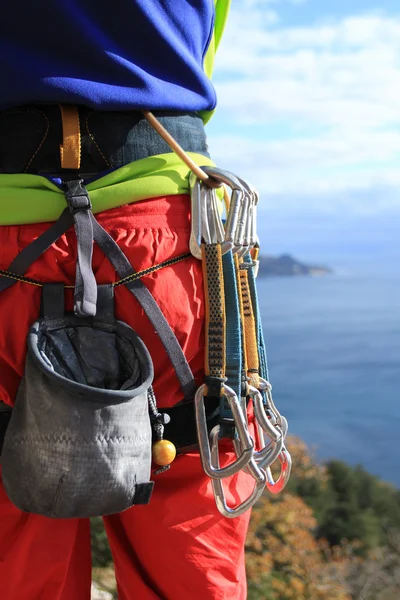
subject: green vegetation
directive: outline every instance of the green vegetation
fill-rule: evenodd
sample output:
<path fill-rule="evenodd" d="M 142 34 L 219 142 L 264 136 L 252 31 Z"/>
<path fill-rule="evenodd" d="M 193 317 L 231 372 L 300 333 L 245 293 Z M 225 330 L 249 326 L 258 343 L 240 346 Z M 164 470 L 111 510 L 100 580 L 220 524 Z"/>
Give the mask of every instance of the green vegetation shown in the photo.
<path fill-rule="evenodd" d="M 246 554 L 249 589 L 248 600 L 398 600 L 400 596 L 400 491 L 366 472 L 362 467 L 352 467 L 337 460 L 321 465 L 317 464 L 302 441 L 292 438 L 288 444 L 294 460 L 294 471 L 288 487 L 279 497 L 265 493 L 253 511 L 246 547 Z M 103 582 L 104 589 L 112 590 L 111 557 L 101 519 L 93 519 L 92 524 L 93 554 L 95 580 Z"/>
<path fill-rule="evenodd" d="M 292 439 L 288 446 L 294 456 L 294 472 L 287 490 L 279 497 L 264 496 L 254 509 L 247 544 L 247 564 L 249 579 L 249 600 L 398 600 L 400 596 L 400 491 L 366 472 L 363 468 L 350 466 L 340 461 L 330 461 L 324 465 L 318 465 L 300 440 Z"/>
<path fill-rule="evenodd" d="M 295 467 L 293 476 L 289 485 L 289 491 L 303 499 L 308 506 L 312 508 L 318 524 L 315 537 L 326 539 L 331 546 L 339 545 L 343 539 L 360 542 L 360 553 L 366 555 L 370 549 L 386 545 L 393 530 L 400 530 L 400 491 L 367 472 L 360 466 L 352 467 L 340 461 L 333 460 L 328 462 L 310 477 L 306 477 L 304 471 Z M 301 443 L 296 441 L 297 446 Z"/>

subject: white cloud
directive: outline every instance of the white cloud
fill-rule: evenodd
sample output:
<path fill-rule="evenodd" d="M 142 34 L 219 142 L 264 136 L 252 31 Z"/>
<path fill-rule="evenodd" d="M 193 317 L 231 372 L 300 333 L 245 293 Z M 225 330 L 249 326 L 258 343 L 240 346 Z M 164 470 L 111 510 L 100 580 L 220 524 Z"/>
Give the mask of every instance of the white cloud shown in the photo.
<path fill-rule="evenodd" d="M 220 108 L 235 112 L 238 119 L 242 119 L 244 110 L 253 119 L 269 121 L 278 117 L 301 117 L 330 125 L 374 127 L 400 122 L 400 20 L 377 16 L 351 17 L 330 25 L 318 25 L 306 28 L 281 28 L 270 31 L 249 13 L 246 22 L 252 20 L 250 28 L 241 22 L 237 11 L 218 59 L 218 69 L 222 76 L 217 86 Z"/>
<path fill-rule="evenodd" d="M 234 164 L 248 170 L 247 174 L 275 194 L 295 193 L 299 189 L 307 194 L 374 188 L 378 186 L 400 186 L 400 178 L 394 166 L 395 160 L 400 164 L 400 17 L 390 17 L 380 14 L 347 17 L 340 20 L 315 24 L 305 27 L 277 27 L 278 19 L 269 2 L 263 4 L 247 1 L 247 10 L 235 6 L 217 62 L 217 89 L 220 113 L 232 122 L 232 131 L 238 126 L 239 138 L 213 137 L 211 143 L 218 161 L 226 166 Z M 283 140 L 267 138 L 273 124 L 279 123 L 293 131 L 292 139 Z M 252 132 L 258 126 L 258 141 L 265 129 L 265 139 L 260 142 L 243 135 L 247 125 Z M 383 199 L 376 198 L 376 209 L 381 211 Z"/>
<path fill-rule="evenodd" d="M 333 134 L 317 137 L 313 139 L 303 138 L 286 141 L 256 141 L 234 136 L 220 136 L 214 140 L 213 149 L 220 157 L 225 156 L 225 161 L 235 160 L 238 158 L 243 166 L 254 164 L 257 156 L 265 158 L 269 168 L 277 168 L 284 169 L 294 164 L 296 168 L 304 169 L 308 167 L 317 168 L 325 168 L 350 167 L 363 163 L 386 163 L 396 155 L 400 157 L 400 136 L 392 131 L 376 133 L 372 136 L 367 133 L 359 132 L 358 134 L 351 132 L 346 137 Z"/>

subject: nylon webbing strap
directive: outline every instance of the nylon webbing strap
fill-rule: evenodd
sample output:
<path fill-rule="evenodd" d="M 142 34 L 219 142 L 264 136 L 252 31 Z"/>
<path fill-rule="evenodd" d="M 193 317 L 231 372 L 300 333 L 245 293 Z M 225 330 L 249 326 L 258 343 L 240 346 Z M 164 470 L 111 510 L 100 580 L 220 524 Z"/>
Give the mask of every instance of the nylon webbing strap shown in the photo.
<path fill-rule="evenodd" d="M 42 317 L 54 320 L 63 319 L 65 315 L 64 300 L 64 287 L 63 283 L 47 283 L 42 286 L 41 313 Z"/>
<path fill-rule="evenodd" d="M 247 354 L 246 341 L 246 337 L 244 325 L 244 310 L 241 283 L 239 264 L 239 258 L 237 254 L 234 254 L 234 264 L 238 293 L 238 304 L 240 320 L 241 331 L 241 335 L 242 361 L 242 385 L 241 396 L 247 396 L 247 387 L 248 367 Z"/>
<path fill-rule="evenodd" d="M 74 299 L 74 311 L 76 315 L 84 317 L 87 316 L 94 316 L 96 313 L 97 291 L 97 283 L 92 268 L 93 240 L 93 229 L 91 215 L 91 203 L 86 188 L 82 185 L 82 181 L 70 181 L 65 183 L 65 196 L 74 221 L 74 225 L 77 241 L 77 254 L 76 275 Z"/>
<path fill-rule="evenodd" d="M 255 329 L 257 337 L 258 360 L 259 362 L 259 375 L 264 379 L 268 380 L 268 369 L 267 365 L 266 352 L 259 306 L 256 284 L 253 270 L 252 268 L 253 262 L 250 254 L 246 254 L 244 258 L 244 263 L 250 266 L 247 270 L 251 302 L 255 323 Z"/>
<path fill-rule="evenodd" d="M 224 267 L 221 244 L 202 244 L 202 260 L 206 315 L 205 328 L 205 381 L 208 398 L 219 397 L 219 438 L 227 437 L 232 438 L 236 435 L 235 423 L 229 403 L 223 392 L 222 386 L 226 381 L 228 342 L 230 346 L 228 351 L 232 351 L 233 360 L 229 360 L 229 370 L 231 377 L 231 383 L 237 383 L 235 368 L 240 357 L 240 341 L 237 349 L 238 335 L 236 315 L 231 303 L 235 301 L 233 288 L 230 299 L 225 293 L 224 269 L 230 277 L 230 265 L 228 259 Z M 227 325 L 232 328 L 227 334 Z M 230 315 L 227 321 L 227 309 Z"/>
<path fill-rule="evenodd" d="M 111 326 L 115 325 L 114 300 L 114 288 L 112 284 L 102 284 L 97 286 L 97 305 L 96 316 L 95 321 L 99 321 L 103 324 L 105 323 Z"/>
<path fill-rule="evenodd" d="M 251 293 L 249 283 L 249 272 L 252 267 L 248 262 L 242 260 L 238 262 L 238 275 L 240 283 L 240 292 L 242 303 L 242 313 L 243 333 L 245 340 L 245 349 L 247 365 L 247 374 L 250 385 L 259 389 L 259 365 L 258 330 L 258 324 L 255 318 Z"/>
<path fill-rule="evenodd" d="M 73 225 L 73 218 L 70 211 L 67 207 L 61 215 L 59 219 L 34 241 L 23 249 L 16 257 L 9 266 L 8 270 L 19 275 L 24 275 L 32 264 Z M 0 292 L 7 289 L 16 283 L 16 280 L 0 277 Z"/>
<path fill-rule="evenodd" d="M 128 282 L 125 285 L 135 297 L 142 307 L 145 313 L 154 327 L 169 357 L 181 386 L 185 398 L 192 398 L 196 389 L 196 384 L 191 370 L 188 364 L 181 347 L 176 337 L 152 295 L 140 279 L 134 281 Z M 122 251 L 110 235 L 106 231 L 96 220 L 93 214 L 91 215 L 94 237 L 96 242 L 109 260 L 120 277 L 125 278 L 135 273 L 129 261 Z"/>
<path fill-rule="evenodd" d="M 205 300 L 206 319 L 205 326 L 205 379 L 208 390 L 208 396 L 221 397 L 221 385 L 225 380 L 225 373 L 226 367 L 225 360 L 226 338 L 225 299 L 223 280 L 222 252 L 220 244 L 202 244 L 202 260 Z"/>
<path fill-rule="evenodd" d="M 235 269 L 232 252 L 224 253 L 222 258 L 225 295 L 226 335 L 226 369 L 227 385 L 234 390 L 238 398 L 241 398 L 242 384 L 242 341 L 238 290 Z M 229 415 L 232 415 L 227 402 L 224 408 L 229 410 Z"/>
<path fill-rule="evenodd" d="M 63 142 L 60 146 L 60 156 L 61 168 L 79 170 L 81 161 L 81 141 L 79 115 L 77 107 L 73 105 L 59 105 L 61 113 L 63 134 Z"/>

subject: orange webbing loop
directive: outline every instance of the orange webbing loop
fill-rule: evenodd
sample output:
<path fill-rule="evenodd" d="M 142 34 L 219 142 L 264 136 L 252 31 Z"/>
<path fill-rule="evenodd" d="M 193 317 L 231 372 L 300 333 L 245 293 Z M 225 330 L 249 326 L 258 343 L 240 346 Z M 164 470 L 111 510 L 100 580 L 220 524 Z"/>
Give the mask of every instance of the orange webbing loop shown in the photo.
<path fill-rule="evenodd" d="M 242 337 L 242 370 L 247 374 L 248 369 L 247 352 L 246 338 L 245 329 L 245 324 L 244 311 L 243 300 L 242 287 L 240 275 L 240 267 L 239 258 L 236 252 L 233 256 L 234 262 L 238 294 L 239 310 L 241 327 Z"/>
<path fill-rule="evenodd" d="M 259 258 L 259 249 L 258 245 L 256 245 L 251 249 L 250 253 L 253 260 L 253 261 L 257 261 Z"/>
<path fill-rule="evenodd" d="M 61 168 L 79 170 L 81 161 L 81 140 L 79 118 L 78 108 L 74 105 L 59 105 L 61 113 L 63 133 L 63 142 L 60 146 L 60 152 Z"/>
<path fill-rule="evenodd" d="M 247 268 L 247 264 L 241 259 L 234 262 L 237 266 L 239 295 L 240 297 L 240 311 L 242 323 L 242 329 L 244 340 L 244 354 L 245 368 L 247 372 L 248 380 L 250 385 L 258 389 L 260 382 L 258 348 L 256 326 L 248 280 L 248 273 Z"/>

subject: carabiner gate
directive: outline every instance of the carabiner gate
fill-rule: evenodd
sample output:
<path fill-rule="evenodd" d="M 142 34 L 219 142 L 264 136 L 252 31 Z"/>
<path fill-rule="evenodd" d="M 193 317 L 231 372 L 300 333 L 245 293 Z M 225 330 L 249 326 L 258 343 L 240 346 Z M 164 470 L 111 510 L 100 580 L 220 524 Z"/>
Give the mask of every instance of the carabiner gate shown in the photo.
<path fill-rule="evenodd" d="M 210 176 L 229 187 L 232 191 L 229 209 L 225 226 L 225 241 L 233 244 L 232 252 L 235 253 L 242 247 L 236 245 L 237 231 L 243 198 L 244 196 L 244 189 L 238 178 L 231 173 L 227 171 L 213 167 L 206 166 L 203 170 Z"/>
<path fill-rule="evenodd" d="M 191 230 L 189 242 L 189 248 L 192 255 L 196 258 L 202 260 L 201 241 L 202 234 L 201 219 L 201 193 L 200 195 L 201 187 L 201 182 L 192 172 L 189 177 L 191 204 Z"/>

